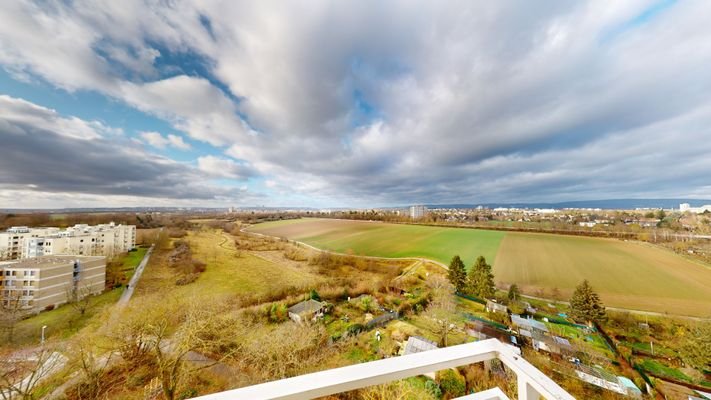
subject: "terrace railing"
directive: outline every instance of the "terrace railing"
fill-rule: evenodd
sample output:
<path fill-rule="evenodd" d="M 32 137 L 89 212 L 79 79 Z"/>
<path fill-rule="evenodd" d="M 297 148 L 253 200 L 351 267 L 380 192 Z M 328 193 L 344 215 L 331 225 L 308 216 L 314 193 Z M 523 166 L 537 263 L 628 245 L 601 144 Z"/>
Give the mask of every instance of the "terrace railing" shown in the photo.
<path fill-rule="evenodd" d="M 303 375 L 242 388 L 203 396 L 197 399 L 206 400 L 248 399 L 253 400 L 294 399 L 309 399 L 353 390 L 441 370 L 497 359 L 516 374 L 519 400 L 536 400 L 542 398 L 550 400 L 575 400 L 552 380 L 517 354 L 514 347 L 505 344 L 495 339 L 486 340 L 396 357 Z M 493 388 L 486 391 L 473 394 L 460 398 L 469 400 L 498 399 L 508 399 L 500 389 Z"/>

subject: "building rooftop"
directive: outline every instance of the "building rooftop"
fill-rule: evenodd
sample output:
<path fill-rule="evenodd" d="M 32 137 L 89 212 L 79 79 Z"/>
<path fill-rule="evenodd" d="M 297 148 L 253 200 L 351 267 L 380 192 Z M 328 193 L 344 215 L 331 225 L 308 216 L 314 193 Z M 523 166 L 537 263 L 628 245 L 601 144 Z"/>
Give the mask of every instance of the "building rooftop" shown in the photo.
<path fill-rule="evenodd" d="M 545 324 L 541 322 L 534 319 L 528 318 L 523 318 L 517 315 L 512 315 L 511 318 L 513 324 L 519 327 L 528 328 L 534 328 L 544 332 L 548 332 L 548 329 Z"/>
<path fill-rule="evenodd" d="M 313 313 L 319 310 L 324 307 L 325 303 L 321 302 L 311 299 L 298 303 L 288 309 L 288 312 L 295 314 L 300 315 L 304 313 Z"/>
<path fill-rule="evenodd" d="M 422 337 L 416 336 L 410 336 L 405 346 L 404 355 L 413 354 L 438 348 L 438 346 L 433 342 L 426 339 Z"/>
<path fill-rule="evenodd" d="M 3 266 L 11 268 L 43 268 L 55 266 L 72 262 L 76 260 L 81 261 L 92 261 L 106 258 L 102 256 L 88 256 L 66 255 L 58 255 L 54 256 L 44 256 L 24 259 L 6 264 Z"/>

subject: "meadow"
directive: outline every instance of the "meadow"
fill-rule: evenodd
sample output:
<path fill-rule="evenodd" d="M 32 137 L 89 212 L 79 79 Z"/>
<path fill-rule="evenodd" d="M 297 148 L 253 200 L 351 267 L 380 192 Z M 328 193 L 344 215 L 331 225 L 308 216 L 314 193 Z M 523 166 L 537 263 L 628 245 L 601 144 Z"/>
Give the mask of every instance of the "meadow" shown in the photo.
<path fill-rule="evenodd" d="M 516 282 L 527 294 L 549 296 L 556 293 L 566 300 L 580 281 L 588 279 L 608 306 L 622 308 L 692 316 L 711 317 L 711 267 L 688 260 L 669 251 L 642 243 L 606 239 L 547 234 L 508 232 L 357 221 L 322 219 L 301 219 L 263 223 L 251 227 L 250 231 L 297 240 L 328 250 L 383 257 L 424 257 L 447 264 L 453 255 L 459 254 L 468 266 L 478 255 L 484 255 L 493 266 L 496 282 L 502 286 Z"/>
<path fill-rule="evenodd" d="M 259 296 L 288 287 L 297 287 L 314 285 L 322 280 L 319 276 L 285 263 L 276 263 L 248 252 L 241 252 L 236 249 L 232 237 L 217 230 L 204 230 L 190 233 L 183 239 L 189 243 L 195 258 L 206 263 L 208 267 L 194 284 L 182 286 L 175 286 L 175 273 L 159 256 L 145 272 L 137 289 L 138 296 L 169 292 L 170 296 L 181 298 L 191 298 L 198 296 L 220 297 L 247 294 Z"/>

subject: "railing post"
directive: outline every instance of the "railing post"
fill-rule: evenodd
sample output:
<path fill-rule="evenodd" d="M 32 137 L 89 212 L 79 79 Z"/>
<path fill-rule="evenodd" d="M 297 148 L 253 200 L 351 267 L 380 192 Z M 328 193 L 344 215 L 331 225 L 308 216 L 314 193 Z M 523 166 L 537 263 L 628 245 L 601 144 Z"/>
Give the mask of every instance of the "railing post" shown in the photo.
<path fill-rule="evenodd" d="M 540 395 L 528 382 L 526 378 L 523 374 L 519 374 L 517 378 L 518 386 L 518 400 L 540 400 Z"/>

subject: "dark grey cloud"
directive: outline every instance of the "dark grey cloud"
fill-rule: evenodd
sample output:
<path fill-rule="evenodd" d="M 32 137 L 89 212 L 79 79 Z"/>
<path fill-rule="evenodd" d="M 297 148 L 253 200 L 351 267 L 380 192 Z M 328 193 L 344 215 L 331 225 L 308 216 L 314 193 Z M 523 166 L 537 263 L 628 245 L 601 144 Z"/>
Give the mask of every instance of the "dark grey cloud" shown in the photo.
<path fill-rule="evenodd" d="M 187 164 L 181 163 L 144 151 L 140 146 L 128 140 L 119 132 L 114 132 L 100 123 L 59 116 L 56 112 L 16 98 L 0 95 L 0 142 L 2 146 L 2 156 L 0 160 L 0 189 L 9 190 L 31 189 L 40 192 L 61 192 L 132 196 L 160 198 L 209 200 L 221 197 L 236 199 L 253 196 L 239 189 L 206 184 L 203 172 Z M 245 169 L 243 175 L 235 178 L 243 178 L 252 172 Z"/>

